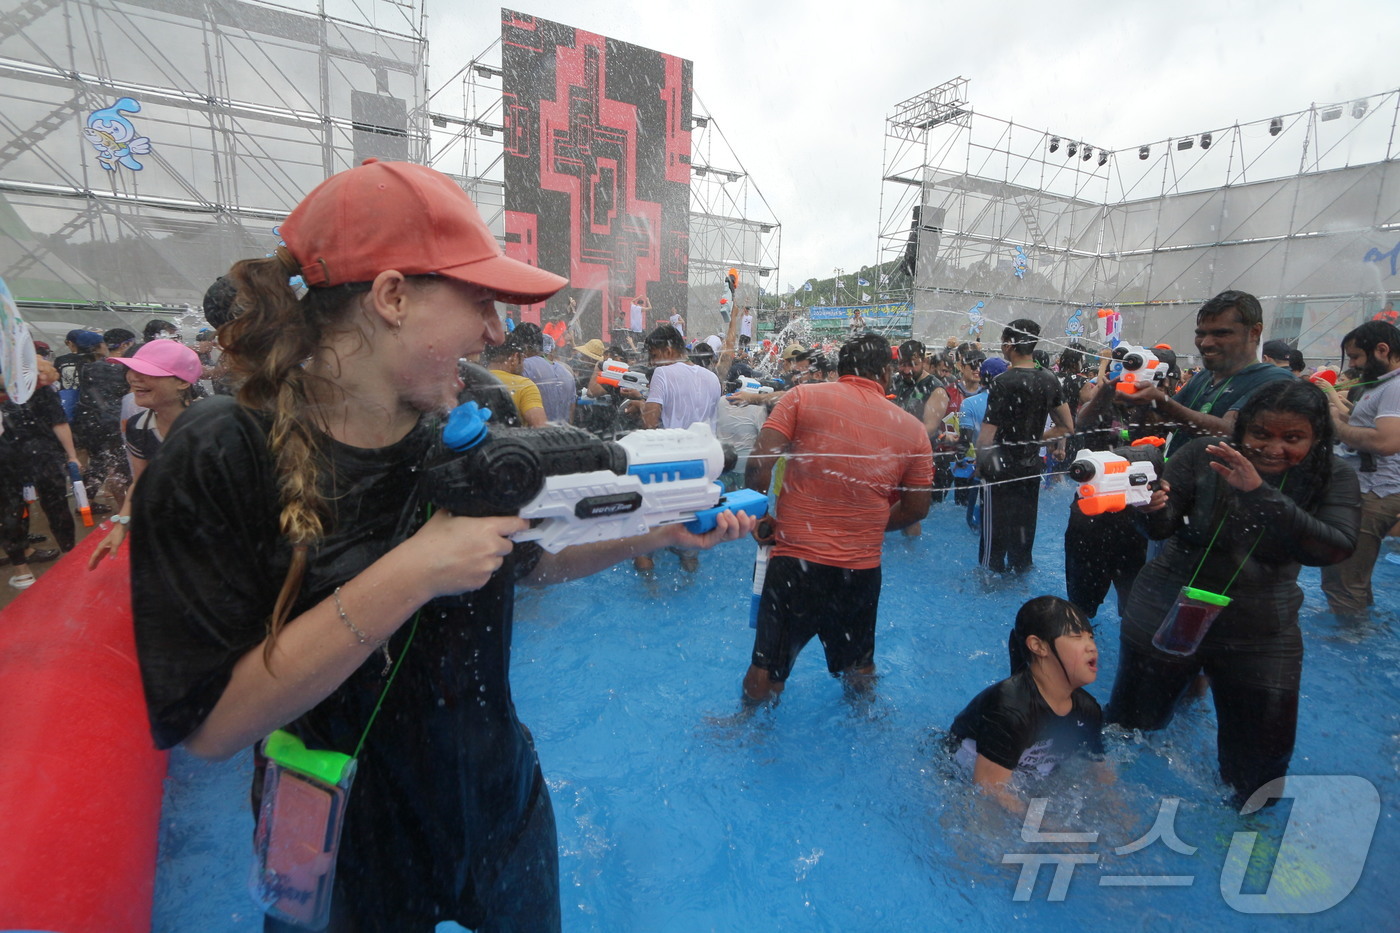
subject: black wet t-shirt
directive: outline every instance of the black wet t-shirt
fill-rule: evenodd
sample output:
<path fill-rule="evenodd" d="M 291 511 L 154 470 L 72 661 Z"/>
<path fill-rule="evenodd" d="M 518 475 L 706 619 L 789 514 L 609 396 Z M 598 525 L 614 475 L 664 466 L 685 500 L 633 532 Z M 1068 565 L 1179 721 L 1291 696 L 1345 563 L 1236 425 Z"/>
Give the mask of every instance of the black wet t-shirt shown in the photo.
<path fill-rule="evenodd" d="M 356 896 L 432 912 L 487 884 L 517 833 L 536 787 L 537 757 L 513 706 L 508 681 L 514 581 L 532 568 L 540 553 L 534 545 L 519 545 L 483 589 L 425 605 L 412 646 L 404 649 L 413 623 L 403 625 L 388 645 L 392 656 L 405 658 L 362 753 L 348 812 L 338 870 L 346 888 L 364 886 Z M 161 748 L 179 743 L 198 727 L 218 700 L 238 659 L 259 647 L 292 553 L 279 531 L 276 473 L 267 445 L 268 418 L 217 396 L 184 412 L 142 477 L 131 527 L 133 602 L 139 658 L 153 734 Z M 439 450 L 435 420 L 426 418 L 399 443 L 375 451 L 324 440 L 323 498 L 332 511 L 291 615 L 293 620 L 402 541 L 421 524 L 427 512 L 417 493 L 417 467 Z M 338 690 L 288 727 L 310 746 L 352 753 L 384 686 L 384 657 L 376 652 Z"/>
<path fill-rule="evenodd" d="M 996 440 L 1002 465 L 1002 478 L 1034 476 L 1042 469 L 1040 451 L 1047 418 L 1063 401 L 1060 382 L 1051 372 L 1037 368 L 1012 367 L 996 377 L 991 386 L 984 423 L 997 426 Z"/>
<path fill-rule="evenodd" d="M 1028 669 L 985 689 L 956 717 L 950 731 L 954 747 L 969 739 L 975 742 L 975 752 L 1006 769 L 1046 773 L 1079 751 L 1097 755 L 1103 752 L 1101 733 L 1102 713 L 1098 702 L 1082 687 L 1072 693 L 1072 708 L 1065 716 L 1058 715 L 1047 705 Z"/>

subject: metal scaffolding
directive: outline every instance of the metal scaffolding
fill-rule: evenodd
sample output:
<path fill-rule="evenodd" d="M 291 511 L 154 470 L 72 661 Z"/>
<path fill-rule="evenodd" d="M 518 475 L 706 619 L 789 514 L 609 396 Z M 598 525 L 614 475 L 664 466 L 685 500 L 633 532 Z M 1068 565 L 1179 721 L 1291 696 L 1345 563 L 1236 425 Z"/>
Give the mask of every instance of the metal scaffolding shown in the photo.
<path fill-rule="evenodd" d="M 1340 335 L 1400 296 L 1389 261 L 1400 240 L 1400 190 L 1395 133 L 1400 110 L 1400 90 L 1124 148 L 1112 148 L 1078 134 L 1034 129 L 973 112 L 964 78 L 957 78 L 898 104 L 887 120 L 877 257 L 889 291 L 910 298 L 925 336 L 963 335 L 974 309 L 992 323 L 1032 316 L 1058 341 L 1087 332 L 1092 309 L 1109 305 L 1123 313 L 1129 338 L 1190 346 L 1196 306 L 1219 291 L 1234 287 L 1257 294 L 1266 304 L 1265 338 L 1285 338 L 1313 358 L 1334 358 Z"/>
<path fill-rule="evenodd" d="M 66 325 L 130 326 L 132 315 L 171 314 L 199 301 L 209 283 L 238 258 L 270 253 L 277 243 L 275 228 L 302 196 L 324 178 L 371 155 L 422 161 L 426 153 L 426 45 L 421 4 L 414 0 L 319 0 L 313 13 L 255 0 L 27 0 L 0 25 L 0 272 L 31 321 L 50 335 Z"/>

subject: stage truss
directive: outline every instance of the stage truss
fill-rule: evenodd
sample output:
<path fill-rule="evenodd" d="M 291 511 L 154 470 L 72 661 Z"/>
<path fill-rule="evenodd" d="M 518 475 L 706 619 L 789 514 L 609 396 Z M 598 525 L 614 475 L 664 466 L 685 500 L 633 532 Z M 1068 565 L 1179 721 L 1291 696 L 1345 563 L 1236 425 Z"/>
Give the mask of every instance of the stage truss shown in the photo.
<path fill-rule="evenodd" d="M 0 25 L 0 270 L 28 317 L 48 333 L 68 325 L 129 326 L 131 317 L 174 315 L 199 302 L 208 284 L 238 258 L 270 253 L 277 243 L 276 227 L 302 196 L 327 176 L 371 155 L 422 161 L 425 156 L 426 47 L 422 6 L 417 0 L 321 0 L 307 11 L 254 0 L 29 0 Z"/>
<path fill-rule="evenodd" d="M 994 325 L 1021 316 L 1036 318 L 1057 342 L 1092 332 L 1093 309 L 1110 305 L 1124 314 L 1129 338 L 1190 348 L 1196 306 L 1217 292 L 1233 287 L 1258 294 L 1266 306 L 1265 337 L 1287 339 L 1311 358 L 1335 359 L 1340 335 L 1400 297 L 1392 259 L 1400 243 L 1400 189 L 1395 132 L 1400 110 L 1400 90 L 1122 148 L 1067 132 L 1034 129 L 973 111 L 966 78 L 956 78 L 896 105 L 886 122 L 878 255 L 886 292 L 911 300 L 924 336 L 964 336 L 976 326 L 968 314 L 975 309 Z"/>

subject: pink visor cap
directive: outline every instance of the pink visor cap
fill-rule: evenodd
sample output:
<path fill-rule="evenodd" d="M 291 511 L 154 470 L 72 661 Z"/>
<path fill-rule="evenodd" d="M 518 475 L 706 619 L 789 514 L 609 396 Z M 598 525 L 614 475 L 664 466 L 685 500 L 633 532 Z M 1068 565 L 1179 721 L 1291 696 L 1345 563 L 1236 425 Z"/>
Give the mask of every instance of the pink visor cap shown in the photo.
<path fill-rule="evenodd" d="M 153 340 L 141 346 L 131 358 L 117 358 L 113 360 L 141 374 L 154 377 L 174 377 L 191 384 L 195 383 L 202 377 L 202 365 L 196 352 L 177 341 L 167 340 Z"/>

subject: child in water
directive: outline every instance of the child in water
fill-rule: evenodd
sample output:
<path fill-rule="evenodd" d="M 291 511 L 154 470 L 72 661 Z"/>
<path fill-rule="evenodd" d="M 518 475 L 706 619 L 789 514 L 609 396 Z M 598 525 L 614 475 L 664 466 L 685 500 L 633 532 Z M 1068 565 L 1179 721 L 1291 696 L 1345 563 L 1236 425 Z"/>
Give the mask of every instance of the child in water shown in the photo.
<path fill-rule="evenodd" d="M 971 769 L 975 784 L 991 793 L 1007 809 L 1020 813 L 1026 806 L 1008 787 L 1014 773 L 1047 775 L 1061 762 L 1080 750 L 1099 756 L 1104 751 L 1100 734 L 1102 715 L 1098 702 L 1082 687 L 1096 681 L 1098 653 L 1091 624 L 1081 610 L 1063 598 L 1046 595 L 1031 599 L 1019 609 L 1009 643 L 1011 677 L 985 689 L 956 717 L 951 728 L 949 744 L 959 763 Z"/>

